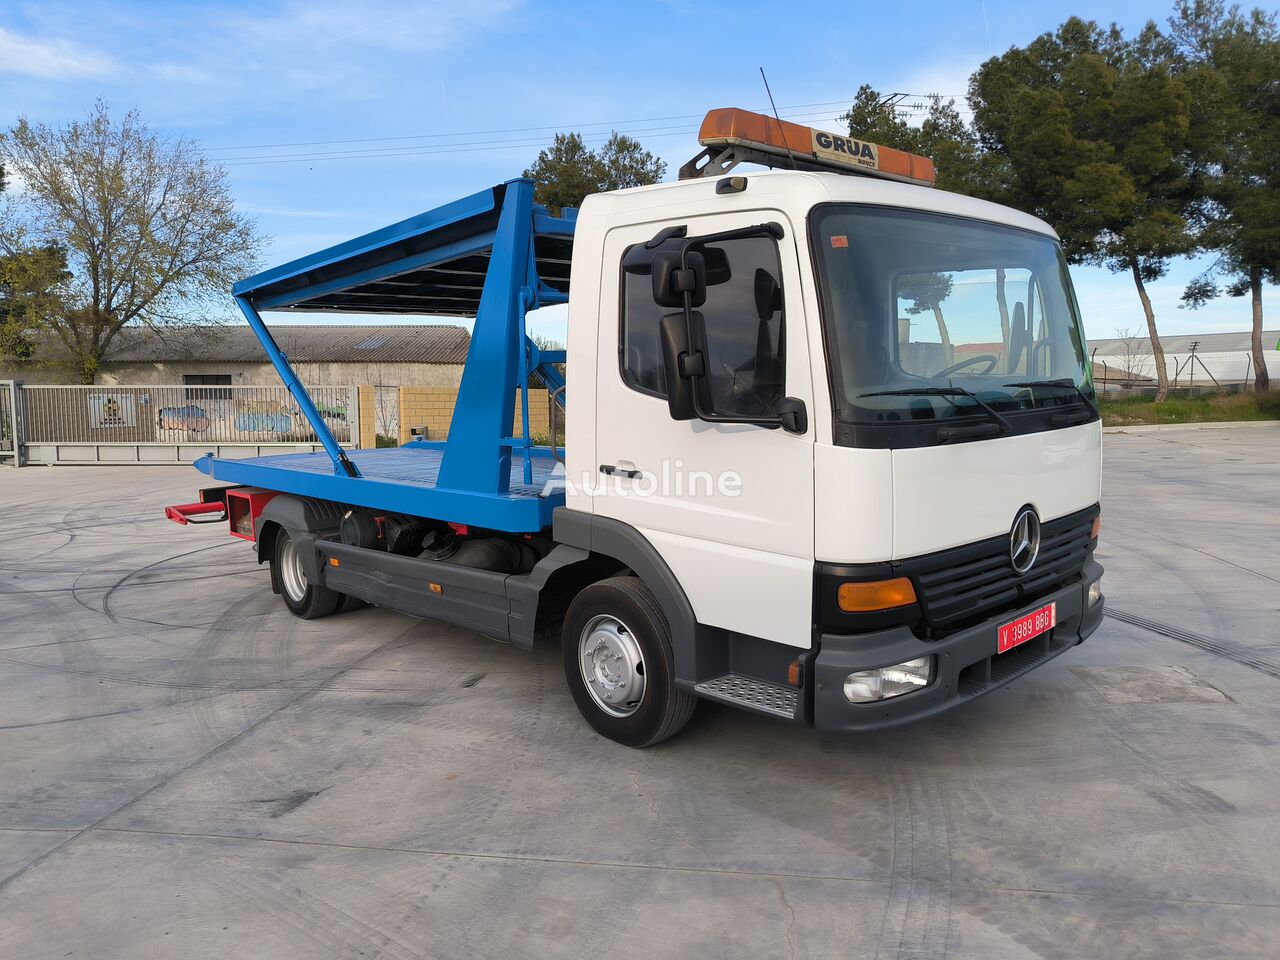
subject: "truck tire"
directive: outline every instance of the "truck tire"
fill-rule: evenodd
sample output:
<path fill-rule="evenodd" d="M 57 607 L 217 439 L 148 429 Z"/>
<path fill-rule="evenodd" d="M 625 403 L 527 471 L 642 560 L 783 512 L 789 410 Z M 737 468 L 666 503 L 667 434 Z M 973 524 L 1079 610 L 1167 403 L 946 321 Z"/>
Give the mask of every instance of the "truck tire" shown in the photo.
<path fill-rule="evenodd" d="M 613 577 L 586 587 L 574 598 L 565 616 L 561 645 L 563 666 L 569 690 L 582 715 L 598 733 L 623 745 L 640 748 L 652 746 L 676 734 L 689 722 L 697 698 L 675 686 L 673 657 L 669 627 L 652 592 L 637 577 Z"/>
<path fill-rule="evenodd" d="M 357 597 L 342 593 L 340 605 L 337 612 L 344 613 L 356 611 L 371 606 L 368 602 Z"/>
<path fill-rule="evenodd" d="M 282 528 L 276 536 L 272 561 L 272 574 L 274 585 L 291 613 L 302 619 L 308 620 L 327 616 L 335 612 L 342 601 L 344 595 L 309 581 L 292 537 L 288 531 Z"/>

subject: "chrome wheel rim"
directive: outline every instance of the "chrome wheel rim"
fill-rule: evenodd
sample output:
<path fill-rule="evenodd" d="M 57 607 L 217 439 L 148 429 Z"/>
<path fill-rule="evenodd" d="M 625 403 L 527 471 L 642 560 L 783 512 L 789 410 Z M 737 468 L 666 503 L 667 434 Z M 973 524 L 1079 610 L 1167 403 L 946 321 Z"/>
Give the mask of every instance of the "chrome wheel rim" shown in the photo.
<path fill-rule="evenodd" d="M 288 598 L 296 603 L 303 602 L 308 584 L 300 556 L 292 539 L 287 537 L 282 543 L 279 553 L 279 574 L 281 586 Z"/>
<path fill-rule="evenodd" d="M 643 700 L 646 686 L 646 670 L 639 644 L 628 627 L 614 616 L 600 615 L 591 619 L 581 632 L 578 647 L 578 660 L 582 677 L 588 692 L 598 707 L 610 716 L 625 718 L 635 713 Z"/>

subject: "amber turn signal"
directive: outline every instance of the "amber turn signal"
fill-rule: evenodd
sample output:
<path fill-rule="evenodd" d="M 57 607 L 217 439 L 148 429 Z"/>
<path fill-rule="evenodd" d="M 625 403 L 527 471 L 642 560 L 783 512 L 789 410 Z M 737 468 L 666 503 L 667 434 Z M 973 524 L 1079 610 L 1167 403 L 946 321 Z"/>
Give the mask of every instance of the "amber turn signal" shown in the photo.
<path fill-rule="evenodd" d="M 1092 522 L 1090 537 L 1092 539 L 1098 539 L 1100 533 L 1101 519 L 1100 515 L 1094 518 Z"/>
<path fill-rule="evenodd" d="M 837 596 L 838 606 L 842 611 L 852 613 L 884 610 L 911 604 L 916 602 L 916 595 L 911 580 L 905 576 L 888 580 L 871 582 L 849 582 L 839 585 Z"/>

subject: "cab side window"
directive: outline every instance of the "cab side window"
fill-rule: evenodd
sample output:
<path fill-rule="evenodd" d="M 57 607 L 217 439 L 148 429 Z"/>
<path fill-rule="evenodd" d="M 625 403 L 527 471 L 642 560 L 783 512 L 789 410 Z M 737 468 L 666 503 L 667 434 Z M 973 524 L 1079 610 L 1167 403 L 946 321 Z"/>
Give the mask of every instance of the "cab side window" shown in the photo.
<path fill-rule="evenodd" d="M 660 397 L 666 398 L 661 345 L 659 338 L 659 321 L 668 310 L 657 305 L 652 298 L 652 281 L 649 273 L 623 272 L 622 320 L 620 335 L 621 372 L 624 382 L 633 389 Z"/>
<path fill-rule="evenodd" d="M 785 395 L 785 322 L 778 243 L 770 237 L 747 237 L 713 243 L 706 253 L 708 268 L 706 301 L 698 309 L 706 331 L 707 370 L 714 413 L 729 416 L 759 417 L 773 415 L 775 403 Z M 620 363 L 623 380 L 635 390 L 665 398 L 659 320 L 671 310 L 653 302 L 650 275 L 623 272 L 623 285 Z"/>

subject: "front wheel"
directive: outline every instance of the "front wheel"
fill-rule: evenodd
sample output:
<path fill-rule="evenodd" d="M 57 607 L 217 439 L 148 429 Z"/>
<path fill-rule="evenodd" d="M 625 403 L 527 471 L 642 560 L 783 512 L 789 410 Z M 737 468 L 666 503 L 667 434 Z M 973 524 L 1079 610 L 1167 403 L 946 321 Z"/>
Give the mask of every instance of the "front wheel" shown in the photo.
<path fill-rule="evenodd" d="M 566 612 L 562 638 L 562 658 L 565 675 L 572 696 L 587 722 L 601 735 L 628 746 L 646 748 L 670 737 L 687 725 L 696 704 L 696 697 L 676 687 L 669 628 L 651 591 L 636 577 L 615 577 L 590 585 L 577 595 Z"/>
<path fill-rule="evenodd" d="M 330 615 L 336 611 L 343 598 L 342 594 L 309 581 L 295 542 L 287 530 L 282 529 L 277 533 L 272 564 L 272 574 L 276 588 L 290 612 L 302 619 L 313 619 Z"/>

